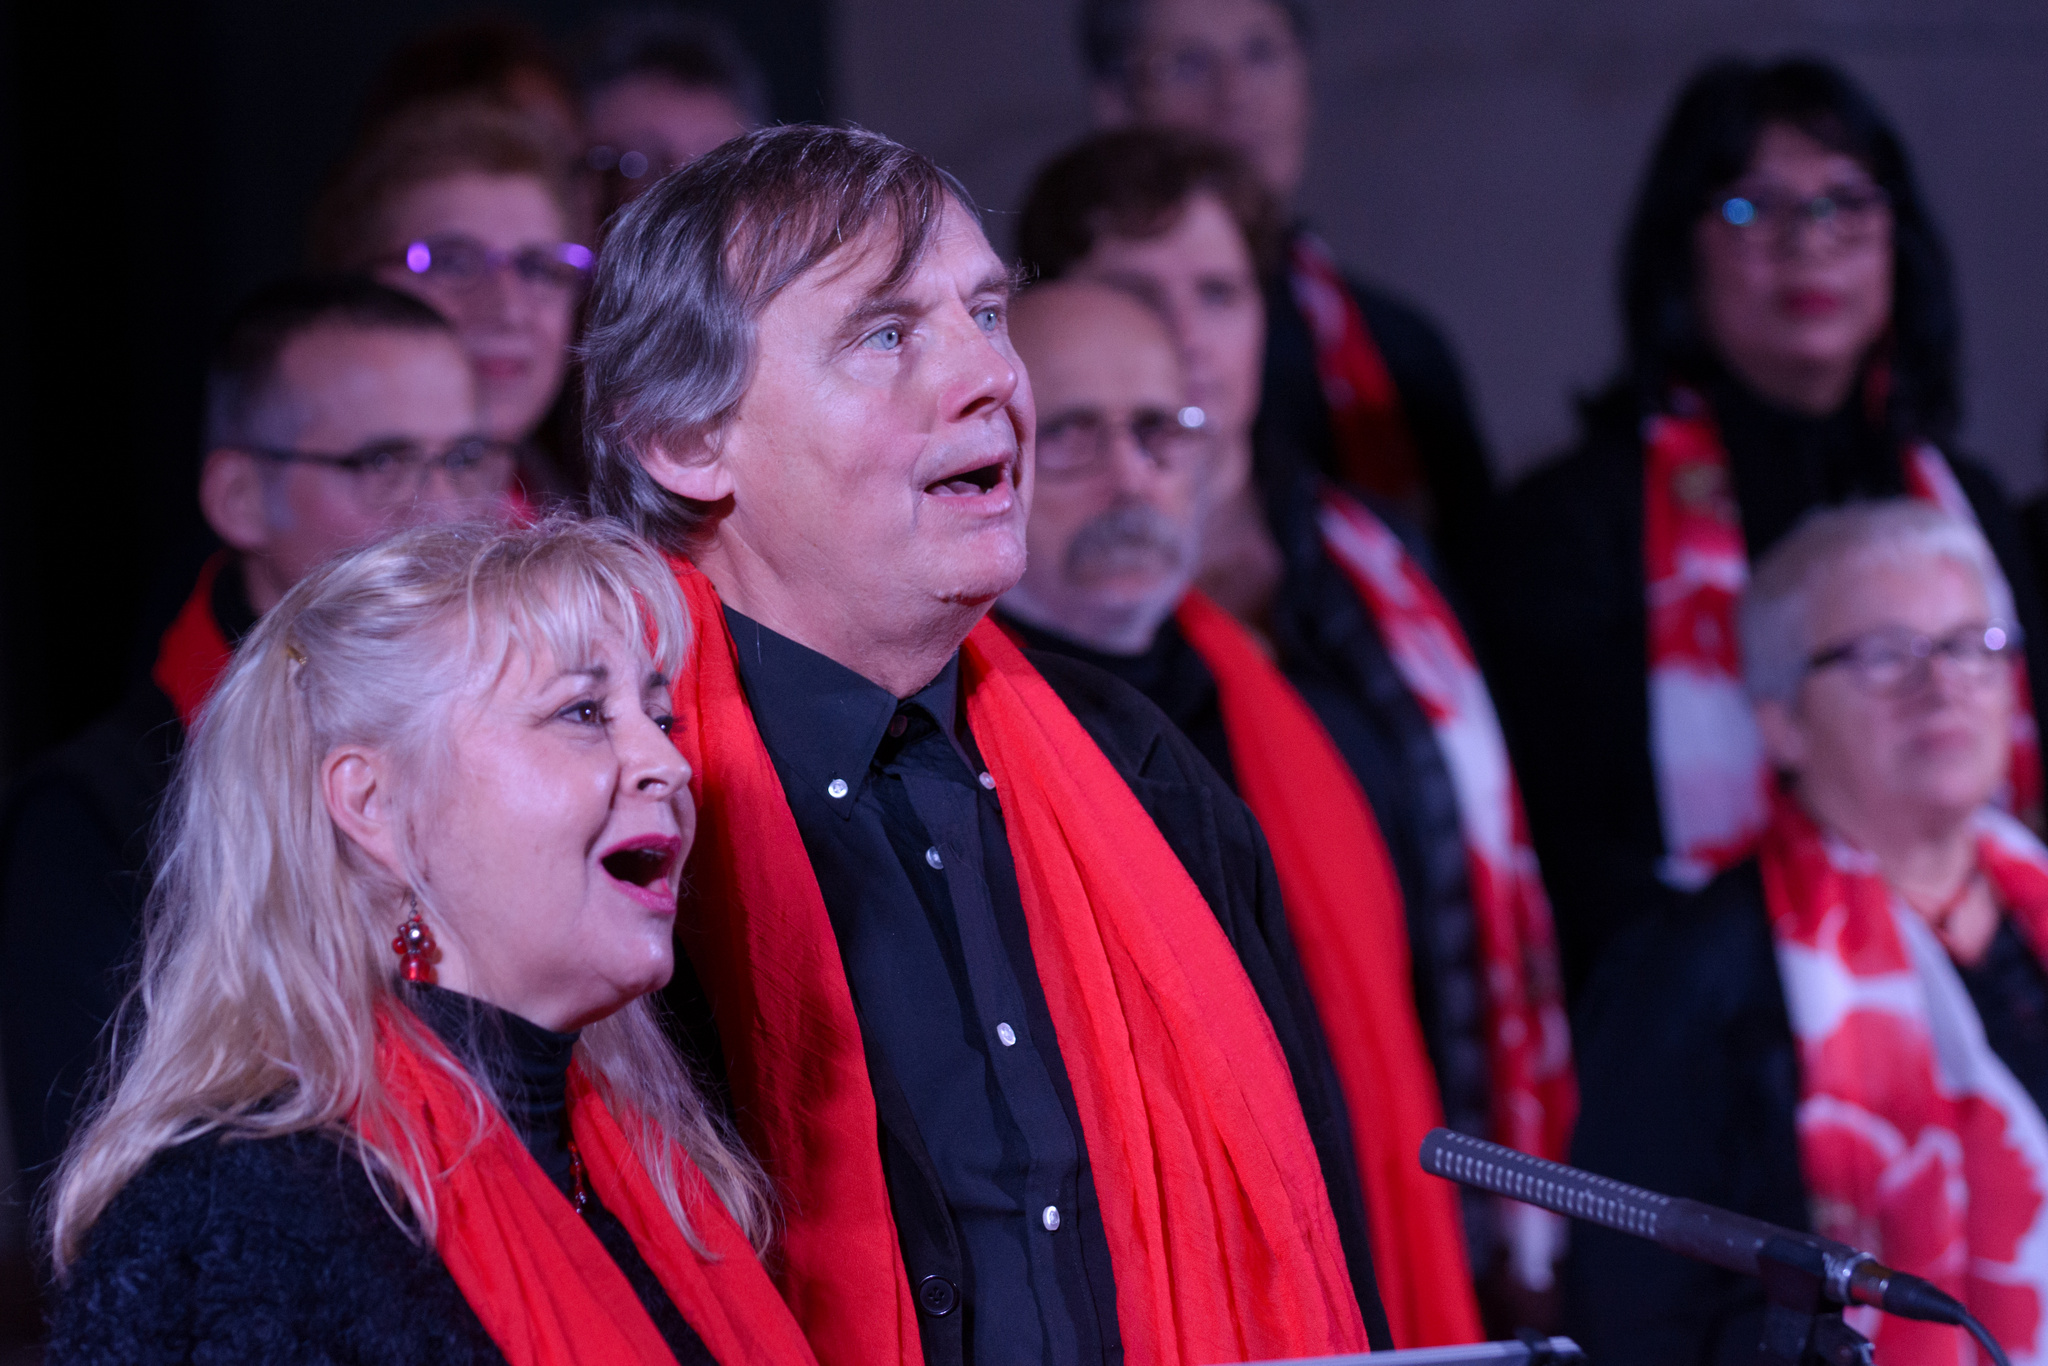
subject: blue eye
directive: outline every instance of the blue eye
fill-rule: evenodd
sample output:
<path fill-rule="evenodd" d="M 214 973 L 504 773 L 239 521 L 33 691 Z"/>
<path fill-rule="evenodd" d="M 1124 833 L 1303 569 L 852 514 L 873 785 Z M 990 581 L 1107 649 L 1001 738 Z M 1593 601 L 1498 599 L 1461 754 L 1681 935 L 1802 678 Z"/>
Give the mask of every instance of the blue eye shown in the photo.
<path fill-rule="evenodd" d="M 977 311 L 977 318 L 984 331 L 994 332 L 1000 326 L 1002 317 L 1001 309 L 993 306 L 989 306 Z"/>
<path fill-rule="evenodd" d="M 873 349 L 890 352 L 900 346 L 902 339 L 902 331 L 900 327 L 892 325 L 878 330 L 867 338 L 864 344 Z"/>
<path fill-rule="evenodd" d="M 1727 222 L 1737 227 L 1746 226 L 1753 222 L 1757 215 L 1757 209 L 1752 201 L 1744 197 L 1737 196 L 1727 199 L 1722 205 L 1722 215 Z"/>

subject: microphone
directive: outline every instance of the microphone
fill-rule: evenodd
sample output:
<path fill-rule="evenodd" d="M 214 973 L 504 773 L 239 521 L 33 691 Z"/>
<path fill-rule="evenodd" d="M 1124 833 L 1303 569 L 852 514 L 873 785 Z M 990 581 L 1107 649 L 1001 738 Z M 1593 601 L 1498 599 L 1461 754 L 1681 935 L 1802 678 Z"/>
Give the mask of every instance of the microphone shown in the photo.
<path fill-rule="evenodd" d="M 1419 1157 L 1423 1168 L 1434 1175 L 1648 1240 L 1678 1254 L 1747 1275 L 1761 1275 L 1759 1258 L 1766 1245 L 1779 1240 L 1812 1249 L 1821 1254 L 1823 1291 L 1834 1304 L 1873 1306 L 1898 1317 L 1971 1327 L 1965 1306 L 1924 1279 L 1886 1267 L 1869 1254 L 1829 1239 L 1790 1230 L 1687 1199 L 1670 1197 L 1438 1127 L 1425 1136 Z"/>

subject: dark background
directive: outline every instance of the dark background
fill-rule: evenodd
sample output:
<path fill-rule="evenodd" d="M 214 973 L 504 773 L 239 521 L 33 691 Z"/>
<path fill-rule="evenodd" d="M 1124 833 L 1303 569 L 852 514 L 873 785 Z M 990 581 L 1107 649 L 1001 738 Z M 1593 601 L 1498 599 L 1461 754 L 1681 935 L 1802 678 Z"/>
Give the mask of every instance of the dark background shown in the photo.
<path fill-rule="evenodd" d="M 15 0 L 0 11 L 0 207 L 0 317 L 6 318 L 0 372 L 7 533 L 0 543 L 0 774 L 68 735 L 117 698 L 132 670 L 147 667 L 147 644 L 174 612 L 208 546 L 194 498 L 203 356 L 216 329 L 243 292 L 298 265 L 302 221 L 324 172 L 346 144 L 362 97 L 398 44 L 443 21 L 479 13 L 474 4 L 403 0 L 171 0 L 129 6 Z M 723 15 L 766 67 L 777 119 L 822 119 L 831 109 L 824 0 L 722 0 L 697 6 Z M 571 44 L 599 8 L 560 0 L 497 5 Z"/>

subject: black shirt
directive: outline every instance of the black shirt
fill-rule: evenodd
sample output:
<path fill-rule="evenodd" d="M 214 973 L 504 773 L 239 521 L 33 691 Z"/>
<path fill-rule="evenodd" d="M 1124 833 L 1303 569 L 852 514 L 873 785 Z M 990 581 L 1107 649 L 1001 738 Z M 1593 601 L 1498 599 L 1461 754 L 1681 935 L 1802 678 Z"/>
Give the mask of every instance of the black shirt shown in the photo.
<path fill-rule="evenodd" d="M 549 1030 L 518 1015 L 457 992 L 428 986 L 404 989 L 408 1003 L 496 1099 L 521 1142 L 564 1196 L 574 1199 L 575 1185 L 567 1106 L 567 1073 L 579 1035 Z M 585 1221 L 622 1273 L 681 1366 L 714 1366 L 714 1358 L 674 1304 L 618 1217 L 606 1208 L 586 1180 Z"/>
<path fill-rule="evenodd" d="M 727 608 L 743 686 L 809 855 L 840 947 L 884 1127 L 883 1160 L 926 1165 L 944 1198 L 966 1283 L 920 1273 L 929 1262 L 900 1208 L 896 1212 L 907 1268 L 926 1316 L 961 1315 L 965 1360 L 1063 1363 L 1119 1359 L 1114 1292 L 1079 1119 L 1035 968 L 1000 804 L 961 713 L 958 654 L 926 688 L 900 701 L 883 687 Z"/>

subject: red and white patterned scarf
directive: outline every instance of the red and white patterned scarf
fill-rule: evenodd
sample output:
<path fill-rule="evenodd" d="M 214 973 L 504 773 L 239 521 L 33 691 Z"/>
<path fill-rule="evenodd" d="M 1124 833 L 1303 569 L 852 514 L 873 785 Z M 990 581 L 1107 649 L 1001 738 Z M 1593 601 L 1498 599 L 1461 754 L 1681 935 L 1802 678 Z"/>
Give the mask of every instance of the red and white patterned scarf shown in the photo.
<path fill-rule="evenodd" d="M 1802 1062 L 1797 1124 L 1802 1168 L 1816 1232 L 1862 1249 L 1957 1296 L 2007 1350 L 2016 1366 L 2048 1359 L 2048 1125 L 2034 1101 L 1989 1046 L 1980 1017 L 1947 952 L 1919 916 L 1893 896 L 1869 856 L 1822 832 L 1790 798 L 1781 796 L 1758 849 L 1780 976 Z M 2048 946 L 2048 851 L 2011 816 L 1989 807 L 1976 818 L 1979 864 L 2021 936 L 2038 958 Z M 1848 1315 L 1889 1366 L 1963 1366 L 1979 1358 L 1958 1328 L 1884 1317 L 1858 1308 Z"/>
<path fill-rule="evenodd" d="M 1749 576 L 1748 557 L 1724 447 L 1712 417 L 1697 394 L 1682 390 L 1673 395 L 1672 411 L 1651 417 L 1646 425 L 1645 526 L 1651 752 L 1666 853 L 1662 875 L 1675 886 L 1695 888 L 1748 855 L 1769 818 L 1769 772 L 1741 679 L 1735 607 Z M 2009 807 L 2030 816 L 2039 810 L 2042 790 L 2041 762 L 2025 666 L 2018 670 Z M 1975 527 L 1975 514 L 1941 453 L 1922 442 L 1904 453 L 1905 476 L 1911 493 Z"/>
<path fill-rule="evenodd" d="M 1334 487 L 1325 487 L 1318 516 L 1326 548 L 1355 587 L 1377 623 L 1395 667 L 1427 716 L 1456 791 L 1469 869 L 1485 992 L 1492 1107 L 1496 1140 L 1518 1150 L 1563 1161 L 1576 1115 L 1577 1097 L 1551 914 L 1495 709 L 1468 642 L 1447 602 L 1391 529 L 1363 503 Z M 1534 1207 L 1514 1204 L 1509 1231 L 1524 1279 L 1543 1285 L 1558 1231 Z"/>
<path fill-rule="evenodd" d="M 1401 407 L 1399 393 L 1356 300 L 1327 246 L 1311 232 L 1297 232 L 1289 244 L 1288 283 L 1297 308 L 1308 325 L 1335 448 L 1337 477 L 1345 483 L 1422 513 L 1425 490 L 1419 459 Z"/>

